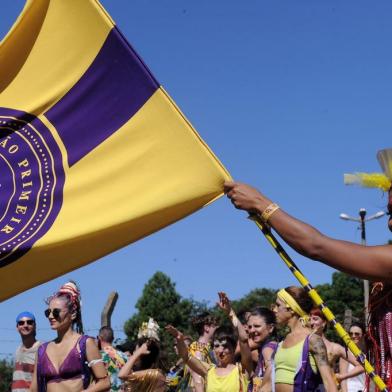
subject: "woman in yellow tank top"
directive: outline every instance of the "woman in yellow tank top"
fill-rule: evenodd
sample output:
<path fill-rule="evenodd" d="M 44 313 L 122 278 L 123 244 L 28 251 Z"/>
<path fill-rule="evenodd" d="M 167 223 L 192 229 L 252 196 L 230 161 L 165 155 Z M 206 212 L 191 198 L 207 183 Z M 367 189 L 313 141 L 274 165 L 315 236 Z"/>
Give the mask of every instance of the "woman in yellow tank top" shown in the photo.
<path fill-rule="evenodd" d="M 248 343 L 248 336 L 242 325 L 236 317 L 234 313 L 230 313 L 230 306 L 229 301 L 225 293 L 219 293 L 219 305 L 221 309 L 227 312 L 230 317 L 238 335 L 241 354 L 241 363 L 235 363 L 235 351 L 238 339 L 232 327 L 220 327 L 215 330 L 213 337 L 213 348 L 215 356 L 217 360 L 217 366 L 205 363 L 193 356 L 188 354 L 188 351 L 184 341 L 184 335 L 172 326 L 167 326 L 166 330 L 176 339 L 178 352 L 185 363 L 195 372 L 205 379 L 205 392 L 247 392 L 249 381 L 249 375 L 251 375 L 253 366 L 252 362 L 251 353 Z"/>
<path fill-rule="evenodd" d="M 276 315 L 277 323 L 282 326 L 287 326 L 290 331 L 285 338 L 279 345 L 273 359 L 272 364 L 268 369 L 263 381 L 262 392 L 274 391 L 279 392 L 308 392 L 315 391 L 319 384 L 317 373 L 321 378 L 327 392 L 336 392 L 337 390 L 333 375 L 328 363 L 326 347 L 321 337 L 313 333 L 309 327 L 309 318 L 308 313 L 312 308 L 313 304 L 304 289 L 295 286 L 291 286 L 279 291 L 277 297 L 274 307 L 274 311 Z"/>
<path fill-rule="evenodd" d="M 176 340 L 179 354 L 183 360 L 193 371 L 201 376 L 205 379 L 205 392 L 246 392 L 249 380 L 247 372 L 242 368 L 241 364 L 235 363 L 235 350 L 237 343 L 237 339 L 232 328 L 228 327 L 219 327 L 215 332 L 213 338 L 213 350 L 218 362 L 217 366 L 205 363 L 193 356 L 189 356 L 185 345 L 183 341 L 183 334 L 172 326 L 168 326 L 166 329 Z"/>

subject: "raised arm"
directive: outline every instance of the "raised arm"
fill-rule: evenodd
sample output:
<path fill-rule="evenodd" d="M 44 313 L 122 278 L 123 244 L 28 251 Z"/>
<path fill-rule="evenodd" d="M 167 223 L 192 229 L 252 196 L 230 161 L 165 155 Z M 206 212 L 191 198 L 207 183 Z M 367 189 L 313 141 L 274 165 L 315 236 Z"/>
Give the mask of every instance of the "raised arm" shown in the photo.
<path fill-rule="evenodd" d="M 184 339 L 184 335 L 174 327 L 169 325 L 164 329 L 171 335 L 176 339 L 178 352 L 179 355 L 182 359 L 185 364 L 192 370 L 204 378 L 207 374 L 208 369 L 204 366 L 200 360 L 193 356 L 188 354 L 188 349 L 185 343 Z"/>
<path fill-rule="evenodd" d="M 291 247 L 304 256 L 324 263 L 334 268 L 359 277 L 373 280 L 390 281 L 392 277 L 392 247 L 388 245 L 364 247 L 353 243 L 337 240 L 327 237 L 311 226 L 289 215 L 280 208 L 269 216 L 268 222 Z M 247 210 L 251 214 L 261 215 L 272 202 L 253 187 L 237 182 L 225 182 L 225 192 L 237 209 Z"/>
<path fill-rule="evenodd" d="M 252 356 L 248 341 L 249 337 L 244 327 L 237 317 L 234 311 L 231 306 L 230 301 L 225 292 L 218 292 L 219 300 L 217 304 L 222 311 L 229 317 L 231 321 L 233 326 L 236 330 L 238 335 L 240 347 L 241 357 L 241 362 L 243 369 L 247 371 L 248 375 L 251 376 L 253 372 L 253 363 Z"/>
<path fill-rule="evenodd" d="M 337 386 L 333 377 L 333 373 L 331 368 L 328 362 L 327 351 L 326 347 L 324 342 L 320 336 L 316 334 L 312 334 L 309 338 L 309 350 L 313 355 L 315 359 L 317 367 L 323 382 L 324 386 L 326 392 L 337 392 Z"/>
<path fill-rule="evenodd" d="M 148 343 L 146 342 L 136 349 L 125 364 L 120 370 L 118 374 L 118 377 L 123 380 L 126 380 L 128 376 L 132 373 L 133 373 L 133 368 L 135 364 L 140 357 L 144 355 L 148 355 L 150 352 L 148 348 Z"/>

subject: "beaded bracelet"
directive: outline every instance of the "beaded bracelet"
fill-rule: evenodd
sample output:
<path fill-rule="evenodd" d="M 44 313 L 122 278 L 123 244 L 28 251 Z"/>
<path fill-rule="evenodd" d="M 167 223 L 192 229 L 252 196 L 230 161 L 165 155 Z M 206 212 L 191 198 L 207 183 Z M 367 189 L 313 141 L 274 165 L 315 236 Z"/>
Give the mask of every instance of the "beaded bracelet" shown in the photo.
<path fill-rule="evenodd" d="M 276 203 L 270 203 L 262 213 L 261 215 L 261 219 L 266 223 L 268 223 L 269 218 L 280 208 Z"/>

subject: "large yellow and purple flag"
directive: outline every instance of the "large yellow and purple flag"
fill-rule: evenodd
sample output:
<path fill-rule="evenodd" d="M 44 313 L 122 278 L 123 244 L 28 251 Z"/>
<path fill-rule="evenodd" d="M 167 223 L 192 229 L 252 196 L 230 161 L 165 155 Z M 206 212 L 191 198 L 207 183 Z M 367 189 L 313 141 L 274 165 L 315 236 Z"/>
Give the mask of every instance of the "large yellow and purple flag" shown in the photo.
<path fill-rule="evenodd" d="M 97 0 L 30 0 L 0 46 L 0 301 L 86 264 L 184 217 L 221 196 L 223 181 L 230 176 L 196 132 L 127 41 Z"/>

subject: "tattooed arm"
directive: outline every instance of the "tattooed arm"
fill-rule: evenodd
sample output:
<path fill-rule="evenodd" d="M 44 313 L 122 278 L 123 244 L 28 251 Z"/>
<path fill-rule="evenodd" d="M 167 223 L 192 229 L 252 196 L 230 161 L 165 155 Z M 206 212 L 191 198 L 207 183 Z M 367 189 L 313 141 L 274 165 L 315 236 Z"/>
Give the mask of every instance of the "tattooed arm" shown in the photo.
<path fill-rule="evenodd" d="M 312 334 L 309 339 L 309 348 L 312 355 L 314 356 L 318 370 L 322 379 L 324 386 L 326 392 L 337 392 L 337 387 L 333 377 L 333 373 L 331 367 L 329 366 L 326 346 L 320 336 L 316 334 Z"/>

